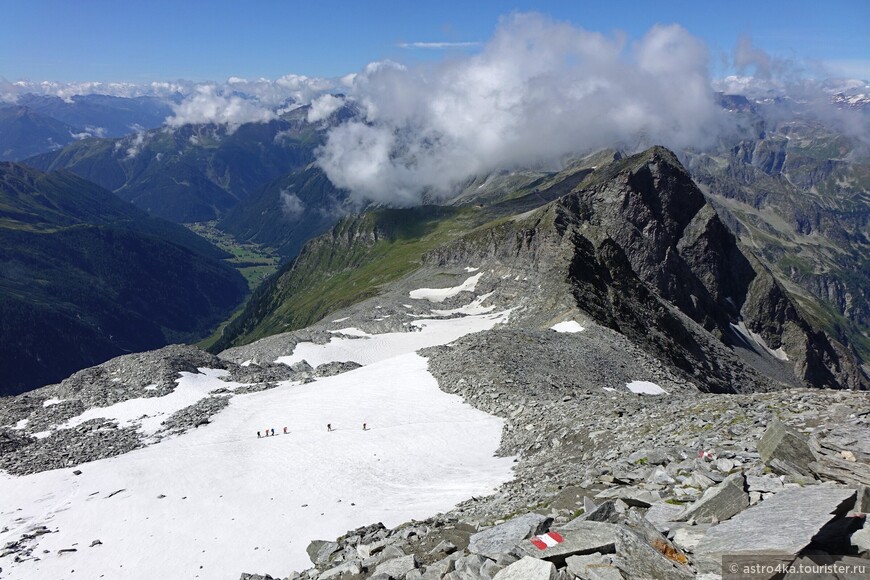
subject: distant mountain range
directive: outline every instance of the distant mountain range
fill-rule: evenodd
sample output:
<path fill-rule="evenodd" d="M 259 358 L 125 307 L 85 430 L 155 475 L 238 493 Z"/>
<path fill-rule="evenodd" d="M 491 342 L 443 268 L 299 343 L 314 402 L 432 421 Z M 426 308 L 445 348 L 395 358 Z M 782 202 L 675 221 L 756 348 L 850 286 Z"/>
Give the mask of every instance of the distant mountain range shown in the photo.
<path fill-rule="evenodd" d="M 247 285 L 240 274 L 222 261 L 226 254 L 184 227 L 148 215 L 107 191 L 68 172 L 45 173 L 16 164 L 0 162 L 0 386 L 0 395 L 16 393 L 59 380 L 79 369 L 127 352 L 146 350 L 170 343 L 201 338 L 230 314 L 246 295 Z"/>
<path fill-rule="evenodd" d="M 304 110 L 267 123 L 248 123 L 232 131 L 224 125 L 188 125 L 172 130 L 157 129 L 116 139 L 87 139 L 73 143 L 62 149 L 27 159 L 26 164 L 45 170 L 66 169 L 107 189 L 153 215 L 181 223 L 218 219 L 252 193 L 269 182 L 305 166 L 314 160 L 313 150 L 321 143 L 321 135 L 314 126 L 304 121 Z"/>
<path fill-rule="evenodd" d="M 86 137 L 120 137 L 134 132 L 159 127 L 172 112 L 171 100 L 148 97 L 124 98 L 105 95 L 76 95 L 67 100 L 52 96 L 26 94 L 20 96 L 15 103 L 0 103 L 0 160 L 17 160 L 55 150 Z"/>

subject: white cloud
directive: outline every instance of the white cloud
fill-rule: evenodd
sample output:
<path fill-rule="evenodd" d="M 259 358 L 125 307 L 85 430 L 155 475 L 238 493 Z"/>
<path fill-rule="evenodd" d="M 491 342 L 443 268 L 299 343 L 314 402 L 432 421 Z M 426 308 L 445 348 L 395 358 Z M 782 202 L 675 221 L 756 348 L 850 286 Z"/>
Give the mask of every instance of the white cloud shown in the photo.
<path fill-rule="evenodd" d="M 99 94 L 130 98 L 145 96 L 164 98 L 170 97 L 177 93 L 189 93 L 197 84 L 189 81 L 157 82 L 141 84 L 110 82 L 87 81 L 66 83 L 53 81 L 36 81 L 21 80 L 13 82 L 0 78 L 0 99 L 9 102 L 15 102 L 20 95 L 29 93 L 38 95 L 55 96 L 63 99 L 68 102 L 72 102 L 73 97 L 80 95 Z"/>
<path fill-rule="evenodd" d="M 230 97 L 235 96 L 258 103 L 264 108 L 276 109 L 293 104 L 297 106 L 309 103 L 313 99 L 342 85 L 340 80 L 294 75 L 286 75 L 276 80 L 260 78 L 251 80 L 234 76 L 221 83 L 212 82 L 200 83 L 184 80 L 155 82 L 140 84 L 124 83 L 80 82 L 64 83 L 52 81 L 42 81 L 36 82 L 24 80 L 10 82 L 0 77 L 0 102 L 15 102 L 19 96 L 27 93 L 60 97 L 70 103 L 76 95 L 101 94 L 122 97 L 150 96 L 165 99 L 174 99 L 180 95 L 186 99 L 194 99 L 204 90 L 212 90 L 215 94 Z"/>
<path fill-rule="evenodd" d="M 147 141 L 147 133 L 142 126 L 134 126 L 135 135 L 129 139 L 129 145 L 126 151 L 126 159 L 133 159 L 141 152 Z M 119 141 L 116 145 L 116 149 L 123 142 Z"/>
<path fill-rule="evenodd" d="M 413 49 L 417 48 L 428 49 L 435 49 L 466 48 L 479 46 L 483 43 L 477 42 L 411 42 L 409 43 L 399 43 L 397 46 L 401 48 L 406 48 Z"/>
<path fill-rule="evenodd" d="M 226 125 L 229 132 L 233 131 L 243 124 L 267 122 L 277 117 L 274 111 L 253 100 L 249 100 L 237 95 L 226 96 L 213 85 L 198 86 L 195 93 L 173 107 L 174 115 L 166 119 L 165 124 L 171 127 L 178 127 L 189 124 L 211 124 Z"/>
<path fill-rule="evenodd" d="M 326 119 L 336 111 L 340 109 L 345 102 L 344 98 L 335 96 L 330 94 L 325 94 L 312 101 L 307 116 L 308 122 L 313 123 Z"/>
<path fill-rule="evenodd" d="M 288 217 L 295 217 L 301 214 L 304 210 L 305 206 L 301 199 L 295 194 L 286 189 L 285 189 L 280 192 L 281 205 L 284 215 Z"/>
<path fill-rule="evenodd" d="M 73 138 L 77 140 L 81 140 L 86 138 L 95 137 L 102 138 L 106 136 L 107 132 L 106 128 L 87 125 L 82 132 L 78 133 L 69 133 Z"/>
<path fill-rule="evenodd" d="M 479 53 L 435 66 L 409 68 L 390 62 L 373 63 L 353 78 L 348 95 L 364 116 L 330 129 L 325 145 L 318 151 L 318 162 L 336 186 L 349 189 L 355 198 L 404 205 L 419 204 L 422 192 L 445 193 L 466 178 L 504 166 L 548 162 L 569 154 L 607 146 L 636 144 L 640 137 L 674 147 L 705 144 L 715 138 L 721 114 L 714 100 L 707 69 L 706 46 L 679 26 L 656 26 L 629 49 L 621 35 L 608 37 L 534 14 L 521 14 L 502 19 L 494 35 Z"/>

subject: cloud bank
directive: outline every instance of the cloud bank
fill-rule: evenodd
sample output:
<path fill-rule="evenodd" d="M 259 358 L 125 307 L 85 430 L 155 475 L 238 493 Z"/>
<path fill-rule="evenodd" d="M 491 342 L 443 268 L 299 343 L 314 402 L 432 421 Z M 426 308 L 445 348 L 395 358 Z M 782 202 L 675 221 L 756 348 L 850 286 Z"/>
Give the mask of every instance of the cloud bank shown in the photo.
<path fill-rule="evenodd" d="M 373 63 L 349 80 L 348 100 L 355 104 L 363 116 L 330 129 L 325 143 L 318 152 L 318 162 L 335 185 L 350 190 L 355 198 L 400 205 L 420 204 L 422 193 L 444 194 L 468 177 L 505 166 L 544 163 L 569 154 L 615 145 L 637 145 L 638 141 L 661 143 L 673 147 L 700 146 L 714 139 L 721 120 L 707 70 L 708 53 L 703 43 L 677 25 L 653 27 L 641 40 L 629 47 L 620 35 L 610 37 L 533 14 L 518 14 L 502 19 L 494 35 L 477 54 L 431 66 L 406 67 L 392 62 Z"/>
<path fill-rule="evenodd" d="M 249 100 L 237 95 L 228 95 L 220 93 L 215 86 L 206 85 L 197 88 L 196 93 L 187 98 L 179 104 L 173 106 L 174 115 L 167 118 L 165 124 L 170 127 L 177 127 L 189 124 L 216 124 L 227 125 L 229 132 L 233 131 L 241 125 L 246 123 L 267 122 L 277 117 L 276 113 L 258 102 Z"/>

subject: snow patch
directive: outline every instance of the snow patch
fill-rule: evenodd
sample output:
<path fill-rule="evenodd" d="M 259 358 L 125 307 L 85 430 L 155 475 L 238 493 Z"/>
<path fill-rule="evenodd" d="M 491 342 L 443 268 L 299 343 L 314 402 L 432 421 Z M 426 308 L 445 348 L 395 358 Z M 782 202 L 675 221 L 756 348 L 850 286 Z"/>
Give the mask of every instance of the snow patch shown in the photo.
<path fill-rule="evenodd" d="M 549 328 L 553 330 L 560 333 L 577 333 L 581 332 L 585 330 L 585 328 L 575 321 L 571 320 L 569 321 L 565 321 L 555 324 Z"/>
<path fill-rule="evenodd" d="M 367 365 L 393 357 L 414 352 L 422 348 L 445 344 L 471 333 L 491 329 L 497 324 L 506 321 L 510 311 L 504 311 L 499 313 L 476 315 L 444 320 L 432 319 L 415 320 L 410 324 L 416 328 L 420 328 L 420 332 L 395 332 L 371 335 L 366 339 L 333 337 L 328 344 L 319 345 L 309 342 L 303 342 L 296 345 L 291 355 L 278 357 L 275 362 L 291 365 L 304 360 L 314 367 L 325 363 L 343 361 L 352 361 L 362 365 Z"/>
<path fill-rule="evenodd" d="M 334 323 L 338 323 L 343 322 L 349 319 L 351 317 L 344 317 L 337 319 L 331 321 Z"/>
<path fill-rule="evenodd" d="M 430 301 L 439 303 L 462 292 L 474 292 L 477 284 L 484 273 L 479 273 L 466 279 L 461 285 L 453 287 L 433 289 L 434 288 L 423 288 L 410 291 L 409 296 L 414 299 L 425 299 Z"/>
<path fill-rule="evenodd" d="M 495 309 L 495 305 L 485 306 L 487 307 L 482 306 L 482 303 L 495 293 L 491 292 L 476 298 L 468 304 L 458 308 L 443 310 L 431 310 L 432 314 L 439 316 L 450 316 L 455 314 L 472 315 L 476 315 L 488 313 Z"/>
<path fill-rule="evenodd" d="M 630 391 L 637 394 L 656 395 L 669 394 L 658 385 L 654 383 L 646 381 L 633 381 L 626 384 L 626 388 Z"/>
<path fill-rule="evenodd" d="M 24 418 L 16 422 L 16 423 L 13 428 L 17 430 L 21 430 L 25 428 L 29 421 L 29 419 L 28 418 Z"/>
<path fill-rule="evenodd" d="M 464 270 L 469 273 L 475 272 L 479 270 L 479 268 L 475 267 L 465 267 Z"/>
<path fill-rule="evenodd" d="M 362 337 L 369 337 L 373 336 L 373 335 L 355 327 L 349 327 L 335 330 L 330 330 L 329 332 L 337 334 L 341 334 L 349 336 Z"/>
<path fill-rule="evenodd" d="M 745 323 L 741 320 L 738 324 L 731 323 L 730 325 L 736 332 L 740 334 L 749 342 L 753 342 L 762 349 L 764 350 L 777 359 L 786 362 L 789 360 L 787 354 L 782 346 L 775 350 L 770 348 L 762 336 L 752 331 L 746 327 Z"/>

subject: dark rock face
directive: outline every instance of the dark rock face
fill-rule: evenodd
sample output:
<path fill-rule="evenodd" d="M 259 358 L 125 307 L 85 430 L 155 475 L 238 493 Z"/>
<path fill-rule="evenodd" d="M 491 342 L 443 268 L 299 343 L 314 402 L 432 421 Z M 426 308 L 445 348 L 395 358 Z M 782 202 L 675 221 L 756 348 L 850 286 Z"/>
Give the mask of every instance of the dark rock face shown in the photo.
<path fill-rule="evenodd" d="M 591 294 L 597 294 L 598 316 L 614 311 L 612 324 L 642 331 L 650 326 L 661 328 L 672 342 L 665 350 L 679 353 L 675 358 L 680 369 L 700 368 L 710 372 L 720 373 L 702 343 L 680 328 L 687 326 L 655 307 L 654 300 L 632 278 L 639 281 L 728 346 L 740 346 L 743 341 L 730 326 L 741 320 L 775 349 L 782 346 L 794 362 L 795 378 L 812 386 L 834 388 L 868 388 L 868 379 L 849 350 L 810 326 L 769 271 L 745 253 L 674 156 L 665 149 L 655 148 L 616 164 L 598 184 L 558 201 L 556 224 L 563 236 L 569 235 L 576 249 L 570 272 L 580 308 Z M 647 307 L 638 309 L 619 304 L 625 299 L 613 296 L 613 288 L 620 296 L 629 296 Z M 641 319 L 651 312 L 657 324 L 629 318 L 640 313 Z M 583 292 L 589 278 L 598 283 L 592 292 Z M 603 290 L 609 290 L 610 300 L 602 300 Z M 776 380 L 790 382 L 779 375 Z"/>
<path fill-rule="evenodd" d="M 703 391 L 729 392 L 798 386 L 867 389 L 870 382 L 852 350 L 813 326 L 773 275 L 739 243 L 671 152 L 659 147 L 616 162 L 592 174 L 569 193 L 537 211 L 471 234 L 429 253 L 426 262 L 438 267 L 488 262 L 531 273 L 539 287 L 535 308 L 540 317 L 562 308 L 579 309 L 600 324 L 608 326 L 697 383 Z M 771 352 L 782 348 L 788 360 Z M 573 296 L 573 305 L 565 301 L 565 295 Z"/>

